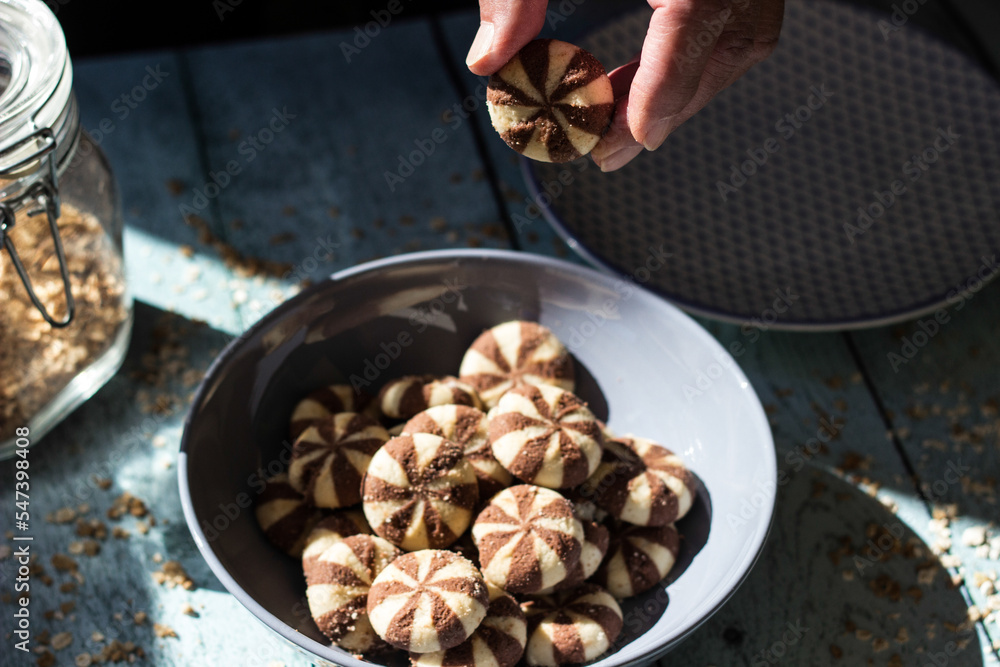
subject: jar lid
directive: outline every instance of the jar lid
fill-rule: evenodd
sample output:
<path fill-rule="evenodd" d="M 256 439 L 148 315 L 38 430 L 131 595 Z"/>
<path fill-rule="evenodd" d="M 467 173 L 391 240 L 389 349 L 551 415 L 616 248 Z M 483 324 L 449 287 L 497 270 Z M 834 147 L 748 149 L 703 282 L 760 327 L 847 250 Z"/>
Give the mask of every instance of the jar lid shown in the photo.
<path fill-rule="evenodd" d="M 58 144 L 70 143 L 61 140 L 67 137 L 72 91 L 72 67 L 61 27 L 52 11 L 40 0 L 0 0 L 0 172 L 9 170 L 39 149 L 39 131 L 49 129 Z"/>

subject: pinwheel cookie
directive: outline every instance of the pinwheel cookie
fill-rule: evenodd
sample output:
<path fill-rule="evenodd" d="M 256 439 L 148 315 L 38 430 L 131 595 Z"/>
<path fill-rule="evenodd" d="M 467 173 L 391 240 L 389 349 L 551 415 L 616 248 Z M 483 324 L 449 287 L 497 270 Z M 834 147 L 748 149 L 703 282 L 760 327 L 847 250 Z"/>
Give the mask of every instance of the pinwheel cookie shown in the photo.
<path fill-rule="evenodd" d="M 569 43 L 550 39 L 540 39 L 531 42 L 490 78 L 487 91 L 487 103 L 493 126 L 510 147 L 534 160 L 560 163 L 572 160 L 590 152 L 599 141 L 610 124 L 614 110 L 614 96 L 611 83 L 603 66 L 593 55 Z"/>
<path fill-rule="evenodd" d="M 483 577 L 473 563 L 450 551 L 427 549 L 400 556 L 381 572 L 372 585 L 367 602 L 368 614 L 375 632 L 392 646 L 416 653 L 426 653 L 446 650 L 467 641 L 486 615 L 490 598 Z"/>
<path fill-rule="evenodd" d="M 463 405 L 479 408 L 484 407 L 475 388 L 457 378 L 449 376 L 442 377 L 428 376 L 406 376 L 389 382 L 381 389 L 377 401 L 382 414 L 392 419 L 408 419 L 416 414 L 434 406 L 445 405 Z"/>
<path fill-rule="evenodd" d="M 475 388 L 487 408 L 495 407 L 502 395 L 512 388 L 524 385 L 550 384 L 572 392 L 574 385 L 574 373 L 572 360 L 566 348 L 548 328 L 534 322 L 510 321 L 491 328 L 478 337 L 464 355 L 459 372 L 461 379 Z"/>
<path fill-rule="evenodd" d="M 592 580 L 605 587 L 615 597 L 621 599 L 633 596 L 652 588 L 664 578 L 674 566 L 679 552 L 679 535 L 674 525 L 641 527 L 622 524 L 617 531 L 613 529 L 607 555 Z"/>
<path fill-rule="evenodd" d="M 535 597 L 522 605 L 527 617 L 528 626 L 527 663 L 532 666 L 547 667 L 588 662 L 598 657 L 608 650 L 622 629 L 623 619 L 621 609 L 613 597 L 605 590 L 595 584 L 583 584 L 575 589 L 548 596 Z"/>
<path fill-rule="evenodd" d="M 461 446 L 466 460 L 473 466 L 478 483 L 480 501 L 486 501 L 496 493 L 510 485 L 513 476 L 494 458 L 488 436 L 488 422 L 486 414 L 479 410 L 468 406 L 458 405 L 442 405 L 430 408 L 416 415 L 407 422 L 402 429 L 402 433 L 430 433 L 440 436 Z"/>
<path fill-rule="evenodd" d="M 464 458 L 462 449 L 458 444 L 429 433 L 403 434 L 388 441 L 373 457 L 363 484 L 363 511 L 375 533 L 408 551 L 444 548 L 456 541 L 472 522 L 472 511 L 478 501 L 478 487 L 474 469 Z"/>
<path fill-rule="evenodd" d="M 367 616 L 367 603 L 370 587 L 380 573 L 402 553 L 397 547 L 378 537 L 369 535 L 355 535 L 346 538 L 332 545 L 316 558 L 306 563 L 304 569 L 307 586 L 306 594 L 310 612 L 319 629 L 337 645 L 357 653 L 365 653 L 377 648 L 380 642 L 373 630 Z"/>
<path fill-rule="evenodd" d="M 577 565 L 580 558 L 584 533 L 583 527 L 573 514 L 572 504 L 555 491 L 532 485 L 519 485 L 507 489 L 494 496 L 477 518 L 472 529 L 472 535 L 478 549 L 483 574 L 490 583 L 512 593 L 533 593 L 550 588 L 563 581 Z"/>
<path fill-rule="evenodd" d="M 522 657 L 526 643 L 526 623 L 524 614 L 516 600 L 501 590 L 488 584 L 490 601 L 486 616 L 478 627 L 466 641 L 452 648 L 430 653 L 410 653 L 412 667 L 514 667 Z"/>
<path fill-rule="evenodd" d="M 385 429 L 369 417 L 353 412 L 335 414 L 327 420 L 306 429 L 294 444 L 289 469 L 289 478 L 292 486 L 304 494 L 308 502 L 318 507 L 334 509 L 354 505 L 361 501 L 361 480 L 372 456 L 389 437 Z"/>
<path fill-rule="evenodd" d="M 605 441 L 602 459 L 597 469 L 575 493 L 582 498 L 589 499 L 616 519 L 637 525 L 661 526 L 670 524 L 686 515 L 692 505 L 695 493 L 692 475 L 680 458 L 668 449 L 648 439 L 632 437 L 621 437 Z"/>
<path fill-rule="evenodd" d="M 290 484 L 286 473 L 281 473 L 266 480 L 266 485 L 257 500 L 255 508 L 255 515 L 261 529 L 269 541 L 284 552 L 297 557 L 302 553 L 308 534 L 322 517 L 322 513 L 307 503 L 301 494 Z"/>
<path fill-rule="evenodd" d="M 570 392 L 548 385 L 528 385 L 511 390 L 504 395 L 491 419 L 489 432 L 492 451 L 497 460 L 509 471 L 524 481 L 550 488 L 563 488 L 574 487 L 588 478 L 598 466 L 602 453 L 602 435 L 596 419 L 583 401 Z"/>

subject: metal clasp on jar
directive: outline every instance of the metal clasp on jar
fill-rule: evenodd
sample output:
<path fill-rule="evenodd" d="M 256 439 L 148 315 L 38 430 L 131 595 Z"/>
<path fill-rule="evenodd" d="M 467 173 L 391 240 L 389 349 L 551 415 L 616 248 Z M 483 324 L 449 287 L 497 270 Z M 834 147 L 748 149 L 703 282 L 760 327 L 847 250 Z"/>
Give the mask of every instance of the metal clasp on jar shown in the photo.
<path fill-rule="evenodd" d="M 48 171 L 47 177 L 42 178 L 13 200 L 0 202 L 0 246 L 6 249 L 31 301 L 46 321 L 54 328 L 62 328 L 71 323 L 75 313 L 75 304 L 71 288 L 68 268 L 57 223 L 60 213 L 60 203 L 58 191 L 58 179 L 55 156 L 56 141 L 50 128 L 43 128 L 1 151 L 0 161 L 35 141 L 41 144 L 39 148 L 0 172 L 0 176 L 16 179 L 36 170 L 25 168 L 35 162 L 44 160 L 45 165 L 38 167 Z M 16 211 L 22 206 L 33 201 L 39 205 L 27 211 L 27 216 L 46 214 L 53 239 L 66 299 L 66 316 L 61 320 L 55 320 L 41 302 L 34 290 L 30 279 L 17 252 L 13 241 L 8 232 L 16 223 Z"/>

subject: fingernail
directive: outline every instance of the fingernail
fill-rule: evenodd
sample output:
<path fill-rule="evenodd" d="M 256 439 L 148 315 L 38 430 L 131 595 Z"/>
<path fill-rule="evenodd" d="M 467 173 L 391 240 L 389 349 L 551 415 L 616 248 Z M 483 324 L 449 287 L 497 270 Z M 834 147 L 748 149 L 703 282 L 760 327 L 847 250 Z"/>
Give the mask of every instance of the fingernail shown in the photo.
<path fill-rule="evenodd" d="M 490 22 L 484 22 L 481 23 L 470 49 L 466 59 L 466 64 L 471 67 L 483 58 L 489 53 L 492 43 L 494 35 L 494 25 Z"/>
<path fill-rule="evenodd" d="M 671 129 L 671 125 L 669 117 L 658 121 L 647 135 L 643 143 L 646 150 L 656 150 L 666 139 Z"/>
<path fill-rule="evenodd" d="M 604 172 L 614 171 L 622 167 L 643 152 L 643 146 L 635 145 L 637 146 L 628 146 L 618 150 L 602 158 L 595 159 L 600 169 Z"/>

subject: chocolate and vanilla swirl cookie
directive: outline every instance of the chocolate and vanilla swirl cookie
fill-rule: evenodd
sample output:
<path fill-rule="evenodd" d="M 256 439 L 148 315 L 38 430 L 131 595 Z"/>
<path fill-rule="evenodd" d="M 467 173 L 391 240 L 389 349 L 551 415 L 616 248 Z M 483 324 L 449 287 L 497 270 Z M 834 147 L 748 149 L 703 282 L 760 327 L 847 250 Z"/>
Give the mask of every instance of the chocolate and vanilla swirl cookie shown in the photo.
<path fill-rule="evenodd" d="M 480 502 L 485 502 L 496 493 L 510 485 L 513 476 L 494 458 L 488 436 L 488 422 L 486 414 L 476 408 L 460 405 L 440 405 L 428 409 L 416 415 L 407 422 L 402 429 L 402 433 L 430 433 L 440 436 L 461 446 L 466 460 L 473 466 L 478 482 Z"/>
<path fill-rule="evenodd" d="M 301 556 L 308 534 L 322 517 L 322 513 L 307 503 L 301 494 L 290 484 L 286 473 L 281 473 L 266 480 L 265 487 L 256 500 L 255 515 L 261 529 L 269 541 L 284 552 L 296 557 Z"/>
<path fill-rule="evenodd" d="M 309 426 L 313 425 L 318 421 L 327 419 L 335 414 L 343 412 L 361 412 L 369 402 L 370 397 L 358 393 L 349 385 L 330 385 L 311 392 L 297 404 L 293 411 L 290 421 L 290 436 L 292 440 L 297 439 Z"/>
<path fill-rule="evenodd" d="M 557 593 L 553 595 L 536 597 L 522 604 L 528 622 L 528 641 L 525 659 L 530 666 L 548 667 L 589 662 L 605 653 L 621 632 L 623 621 L 621 609 L 614 598 L 606 591 L 597 585 L 586 583 L 574 589 Z"/>
<path fill-rule="evenodd" d="M 408 551 L 431 548 L 440 549 L 448 546 L 458 539 L 471 523 L 473 510 L 478 500 L 478 485 L 474 469 L 465 459 L 460 445 L 430 433 L 402 434 L 388 441 L 372 458 L 363 485 L 363 511 L 375 533 Z"/>
<path fill-rule="evenodd" d="M 513 593 L 533 593 L 550 588 L 563 581 L 576 566 L 580 558 L 584 533 L 582 524 L 574 516 L 572 504 L 557 492 L 533 485 L 518 485 L 504 490 L 494 496 L 477 518 L 472 529 L 472 535 L 479 552 L 480 564 L 485 578 L 494 585 Z"/>
<path fill-rule="evenodd" d="M 502 397 L 490 421 L 489 432 L 492 451 L 497 460 L 509 471 L 524 481 L 554 489 L 574 487 L 585 481 L 596 469 L 602 457 L 602 435 L 596 419 L 583 401 L 572 393 L 550 385 L 529 385 L 512 389 Z"/>
<path fill-rule="evenodd" d="M 380 391 L 377 400 L 379 408 L 384 415 L 392 419 L 407 419 L 433 406 L 446 405 L 464 405 L 476 408 L 484 407 L 475 388 L 457 378 L 449 376 L 437 377 L 429 376 L 407 376 L 389 381 Z"/>
<path fill-rule="evenodd" d="M 306 429 L 295 442 L 289 467 L 289 478 L 293 487 L 302 492 L 308 502 L 318 507 L 334 509 L 354 505 L 361 501 L 361 481 L 373 454 L 390 438 L 385 429 L 371 418 L 357 413 L 348 412 L 337 414 Z"/>
<path fill-rule="evenodd" d="M 460 378 L 475 388 L 487 409 L 496 406 L 501 396 L 509 390 L 517 386 L 548 384 L 570 391 L 574 389 L 574 372 L 572 359 L 564 346 L 549 329 L 537 323 L 524 321 L 510 321 L 493 327 L 482 334 L 474 341 L 463 357 L 459 372 Z"/>
<path fill-rule="evenodd" d="M 592 578 L 594 582 L 603 586 L 615 597 L 621 599 L 636 595 L 654 587 L 665 577 L 673 567 L 679 554 L 680 538 L 674 525 L 660 526 L 637 526 L 621 524 L 617 530 L 613 530 L 606 557 Z"/>
<path fill-rule="evenodd" d="M 590 499 L 614 518 L 637 525 L 661 526 L 670 524 L 686 515 L 692 505 L 695 493 L 693 477 L 680 458 L 668 449 L 648 439 L 631 437 L 621 437 L 605 441 L 601 462 L 596 471 L 576 491 L 577 495 Z"/>
<path fill-rule="evenodd" d="M 551 39 L 538 39 L 529 43 L 498 71 L 490 77 L 487 92 L 487 103 L 493 126 L 510 147 L 534 160 L 559 163 L 570 161 L 588 153 L 594 148 L 610 125 L 615 106 L 612 86 L 604 68 L 594 56 L 573 44 Z"/>
<path fill-rule="evenodd" d="M 392 646 L 415 653 L 426 653 L 447 650 L 467 640 L 486 616 L 490 596 L 483 578 L 473 563 L 453 552 L 441 550 L 420 550 L 400 556 L 381 572 L 372 585 L 367 602 L 368 615 L 377 634 Z"/>
<path fill-rule="evenodd" d="M 353 535 L 333 544 L 317 557 L 303 564 L 307 587 L 306 595 L 311 615 L 321 632 L 342 648 L 357 653 L 364 653 L 377 649 L 380 642 L 367 617 L 367 602 L 370 587 L 380 573 L 403 552 L 382 538 L 369 535 Z"/>
<path fill-rule="evenodd" d="M 331 546 L 347 537 L 359 534 L 371 534 L 371 530 L 361 510 L 339 510 L 327 516 L 314 525 L 305 540 L 305 544 L 302 554 L 303 566 L 307 567 L 307 562 L 316 558 Z"/>
<path fill-rule="evenodd" d="M 490 596 L 490 601 L 486 616 L 470 637 L 462 643 L 452 648 L 431 653 L 410 653 L 412 667 L 514 667 L 522 657 L 527 640 L 525 615 L 514 598 L 487 582 Z"/>
<path fill-rule="evenodd" d="M 590 578 L 598 569 L 608 550 L 610 537 L 608 529 L 599 523 L 583 520 L 582 522 L 584 533 L 581 555 L 577 565 L 571 568 L 563 581 L 551 588 L 538 592 L 542 594 L 547 594 L 576 587 Z"/>

